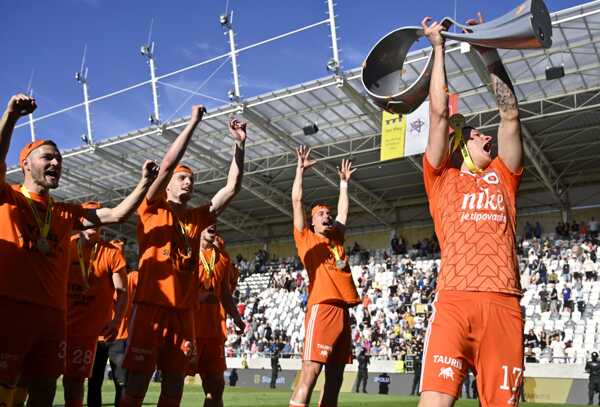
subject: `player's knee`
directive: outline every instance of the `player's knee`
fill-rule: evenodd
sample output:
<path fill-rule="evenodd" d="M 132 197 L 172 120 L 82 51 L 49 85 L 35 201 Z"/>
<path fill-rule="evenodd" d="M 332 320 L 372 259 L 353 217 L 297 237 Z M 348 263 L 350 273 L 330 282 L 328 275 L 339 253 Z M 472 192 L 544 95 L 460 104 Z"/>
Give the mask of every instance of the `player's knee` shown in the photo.
<path fill-rule="evenodd" d="M 453 407 L 455 400 L 453 396 L 444 393 L 432 391 L 426 391 L 421 393 L 420 401 L 419 402 L 418 407 Z"/>

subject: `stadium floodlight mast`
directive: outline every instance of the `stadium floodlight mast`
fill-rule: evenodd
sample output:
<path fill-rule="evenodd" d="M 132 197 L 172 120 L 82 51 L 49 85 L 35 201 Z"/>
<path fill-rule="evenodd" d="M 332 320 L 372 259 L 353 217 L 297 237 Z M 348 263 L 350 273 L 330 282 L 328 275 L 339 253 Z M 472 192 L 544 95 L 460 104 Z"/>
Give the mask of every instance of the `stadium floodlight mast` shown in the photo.
<path fill-rule="evenodd" d="M 233 9 L 228 13 L 222 14 L 219 18 L 219 22 L 226 31 L 225 35 L 228 35 L 228 40 L 230 48 L 230 55 L 232 67 L 232 72 L 234 83 L 234 88 L 228 92 L 229 99 L 234 103 L 239 103 L 241 98 L 240 91 L 239 78 L 237 62 L 237 53 L 235 43 L 235 33 L 233 27 Z"/>
<path fill-rule="evenodd" d="M 91 124 L 90 104 L 89 97 L 87 77 L 88 77 L 88 69 L 85 63 L 86 56 L 87 50 L 87 43 L 84 47 L 81 66 L 79 71 L 75 75 L 75 80 L 82 85 L 84 98 L 84 105 L 86 120 L 86 124 L 87 134 L 83 134 L 81 137 L 82 141 L 86 143 L 91 146 L 93 145 L 93 138 Z"/>
<path fill-rule="evenodd" d="M 146 44 L 140 47 L 140 51 L 141 55 L 147 58 L 147 62 L 149 66 L 151 79 L 150 81 L 152 92 L 154 112 L 150 115 L 149 120 L 152 125 L 159 125 L 161 122 L 158 101 L 157 81 L 154 53 L 154 48 L 155 44 L 152 40 L 153 18 L 150 23 L 149 35 Z"/>

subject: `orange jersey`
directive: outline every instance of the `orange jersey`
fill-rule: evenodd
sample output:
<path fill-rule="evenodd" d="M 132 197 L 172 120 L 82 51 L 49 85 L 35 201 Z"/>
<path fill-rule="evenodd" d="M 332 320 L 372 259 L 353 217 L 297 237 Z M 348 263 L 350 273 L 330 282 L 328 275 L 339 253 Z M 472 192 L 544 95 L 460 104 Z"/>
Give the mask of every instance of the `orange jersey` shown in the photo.
<path fill-rule="evenodd" d="M 336 230 L 331 241 L 315 233 L 308 228 L 301 231 L 294 228 L 294 237 L 299 257 L 307 271 L 309 279 L 309 295 L 308 302 L 309 306 L 320 303 L 343 303 L 353 306 L 359 304 L 360 300 L 348 265 L 342 270 L 338 269 L 333 251 L 329 248 L 331 243 L 337 248 L 340 258 L 347 260 L 343 244 L 343 235 Z"/>
<path fill-rule="evenodd" d="M 138 271 L 132 271 L 128 273 L 127 278 L 128 285 L 127 289 L 128 293 L 128 300 L 127 309 L 119 327 L 116 339 L 128 339 L 128 327 L 131 317 L 133 306 L 133 300 L 135 293 L 138 281 Z"/>
<path fill-rule="evenodd" d="M 137 233 L 139 248 L 139 282 L 136 292 L 135 302 L 147 303 L 182 309 L 192 309 L 197 299 L 197 274 L 195 268 L 198 262 L 199 239 L 201 231 L 216 221 L 209 211 L 209 205 L 184 210 L 176 219 L 165 197 L 149 204 L 145 198 L 138 210 L 139 218 Z M 186 246 L 185 239 L 179 228 L 177 219 L 186 226 L 189 246 L 191 251 L 190 256 L 186 256 Z"/>
<path fill-rule="evenodd" d="M 84 267 L 89 267 L 89 275 L 85 278 L 81 269 L 77 247 L 80 238 L 78 234 L 71 237 L 69 248 L 70 254 L 70 262 L 68 282 L 67 330 L 78 336 L 97 336 L 106 323 L 111 320 L 114 306 L 114 297 L 115 291 L 112 279 L 112 273 L 121 273 L 125 279 L 126 262 L 122 250 L 108 242 L 98 241 L 92 264 L 90 262 L 92 247 L 83 247 Z"/>
<path fill-rule="evenodd" d="M 67 304 L 68 244 L 71 231 L 79 225 L 84 212 L 80 205 L 54 202 L 52 208 L 52 216 L 47 240 L 50 248 L 48 254 L 42 254 L 35 245 L 40 236 L 40 230 L 28 202 L 19 190 L 20 186 L 0 183 L 0 297 L 29 302 L 66 311 Z M 39 214 L 43 217 L 46 212 L 48 197 L 30 193 Z"/>
<path fill-rule="evenodd" d="M 444 165 L 438 169 L 433 168 L 424 155 L 423 164 L 424 182 L 429 201 L 430 212 L 434 221 L 435 229 L 441 248 L 441 267 L 437 285 L 438 290 L 490 291 L 521 295 L 521 289 L 517 263 L 515 239 L 516 221 L 516 197 L 522 174 L 522 170 L 515 173 L 509 170 L 501 159 L 497 158 L 480 174 L 467 173 Z"/>
<path fill-rule="evenodd" d="M 195 312 L 195 316 L 196 338 L 220 338 L 222 334 L 222 324 L 223 314 L 221 302 L 223 291 L 229 289 L 229 279 L 230 259 L 226 254 L 216 249 L 214 268 L 213 272 L 209 275 L 202 262 L 199 262 L 199 270 L 200 296 L 202 297 L 212 293 L 215 298 L 215 303 L 198 303 Z M 210 248 L 202 251 L 207 262 L 210 265 L 211 256 L 215 249 Z"/>

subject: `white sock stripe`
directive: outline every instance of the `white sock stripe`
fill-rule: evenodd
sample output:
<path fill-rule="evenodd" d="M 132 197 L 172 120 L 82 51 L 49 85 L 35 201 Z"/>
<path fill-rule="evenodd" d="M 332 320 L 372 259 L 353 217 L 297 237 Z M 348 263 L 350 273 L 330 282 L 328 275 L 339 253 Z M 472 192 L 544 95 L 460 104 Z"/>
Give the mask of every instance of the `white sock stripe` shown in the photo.
<path fill-rule="evenodd" d="M 423 387 L 423 382 L 424 376 L 427 357 L 428 348 L 434 319 L 436 314 L 436 303 L 438 300 L 439 291 L 435 296 L 433 303 L 432 301 L 432 306 L 433 310 L 428 326 L 424 343 L 423 351 L 422 355 L 421 374 L 419 384 L 419 393 L 422 393 Z"/>

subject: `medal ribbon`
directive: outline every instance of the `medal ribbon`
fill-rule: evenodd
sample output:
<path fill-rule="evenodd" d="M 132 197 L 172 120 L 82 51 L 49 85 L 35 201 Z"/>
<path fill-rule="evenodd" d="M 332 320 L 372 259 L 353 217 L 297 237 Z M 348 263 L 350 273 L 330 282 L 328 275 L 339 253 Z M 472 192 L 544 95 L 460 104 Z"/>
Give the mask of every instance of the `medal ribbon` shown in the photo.
<path fill-rule="evenodd" d="M 178 225 L 176 228 L 183 237 L 185 244 L 186 251 L 186 255 L 190 256 L 191 254 L 191 246 L 189 240 L 188 233 L 190 232 L 191 226 L 192 225 L 187 225 L 180 220 L 178 218 L 174 211 L 173 212 L 173 216 L 176 221 L 177 221 Z"/>
<path fill-rule="evenodd" d="M 332 253 L 333 254 L 336 261 L 336 262 L 340 260 L 341 260 L 341 258 L 338 246 L 330 242 L 329 244 L 329 248 Z"/>
<path fill-rule="evenodd" d="M 40 231 L 40 236 L 45 239 L 47 238 L 49 233 L 52 215 L 52 211 L 53 201 L 51 197 L 49 197 L 45 217 L 43 223 L 29 192 L 24 185 L 20 187 L 20 191 L 25 197 L 31 209 L 35 219 Z"/>
<path fill-rule="evenodd" d="M 77 242 L 77 249 L 80 267 L 85 282 L 87 287 L 87 284 L 92 265 L 96 255 L 97 251 L 98 244 L 96 242 L 93 247 L 90 255 L 90 259 L 87 268 L 85 265 L 82 240 L 80 237 Z"/>
<path fill-rule="evenodd" d="M 200 250 L 200 259 L 202 263 L 203 267 L 208 278 L 206 279 L 205 280 L 204 284 L 207 289 L 210 283 L 210 279 L 211 279 L 215 268 L 216 254 L 214 248 L 211 252 L 210 263 L 208 262 L 207 261 L 202 250 Z"/>
<path fill-rule="evenodd" d="M 456 149 L 460 148 L 461 154 L 464 160 L 465 164 L 472 173 L 479 174 L 483 171 L 475 165 L 471 157 L 465 142 L 464 141 L 462 131 L 462 127 L 458 127 L 455 129 L 455 133 L 452 145 L 451 153 L 455 151 Z"/>

